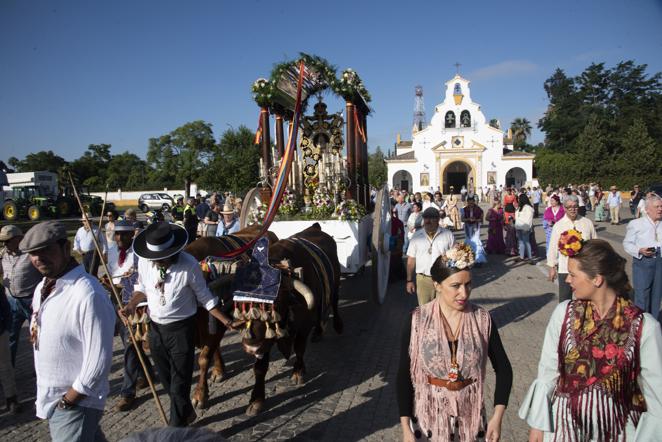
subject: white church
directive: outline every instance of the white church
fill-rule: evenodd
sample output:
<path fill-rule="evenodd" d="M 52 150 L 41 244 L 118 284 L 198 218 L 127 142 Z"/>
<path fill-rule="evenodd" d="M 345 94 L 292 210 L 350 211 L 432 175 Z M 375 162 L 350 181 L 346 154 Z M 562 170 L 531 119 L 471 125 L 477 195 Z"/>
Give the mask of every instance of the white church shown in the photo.
<path fill-rule="evenodd" d="M 415 122 L 411 141 L 403 141 L 398 134 L 395 156 L 386 160 L 389 186 L 414 192 L 428 191 L 433 192 L 439 190 L 445 195 L 451 192 L 459 193 L 462 186 L 476 189 L 489 186 L 532 186 L 538 184 L 533 178 L 533 154 L 514 150 L 511 144 L 504 144 L 504 131 L 489 125 L 479 105 L 472 100 L 468 80 L 458 74 L 446 83 L 445 100 L 435 107 L 435 112 L 428 126 L 423 122 Z"/>

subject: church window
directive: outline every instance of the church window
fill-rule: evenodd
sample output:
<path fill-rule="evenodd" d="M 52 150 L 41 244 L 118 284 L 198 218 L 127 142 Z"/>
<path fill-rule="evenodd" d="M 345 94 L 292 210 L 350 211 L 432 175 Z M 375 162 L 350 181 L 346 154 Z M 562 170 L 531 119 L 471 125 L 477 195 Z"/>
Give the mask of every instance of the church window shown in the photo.
<path fill-rule="evenodd" d="M 448 128 L 455 128 L 456 126 L 456 119 L 455 114 L 453 111 L 449 111 L 446 113 L 445 120 L 445 127 Z"/>
<path fill-rule="evenodd" d="M 471 118 L 469 110 L 465 110 L 461 112 L 460 123 L 461 121 L 461 127 L 471 127 Z"/>
<path fill-rule="evenodd" d="M 462 92 L 460 83 L 455 83 L 454 88 L 454 95 L 462 95 Z"/>

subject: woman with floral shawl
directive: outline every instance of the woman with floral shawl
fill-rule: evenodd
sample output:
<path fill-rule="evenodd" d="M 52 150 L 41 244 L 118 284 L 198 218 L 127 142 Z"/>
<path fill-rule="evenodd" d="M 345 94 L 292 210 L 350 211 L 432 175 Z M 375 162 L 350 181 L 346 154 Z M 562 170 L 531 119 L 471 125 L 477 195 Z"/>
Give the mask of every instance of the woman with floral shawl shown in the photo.
<path fill-rule="evenodd" d="M 420 306 L 413 312 L 403 330 L 400 362 L 397 377 L 397 394 L 404 441 L 426 440 L 439 441 L 499 441 L 503 415 L 508 402 L 512 381 L 512 370 L 496 328 L 488 311 L 469 302 L 471 287 L 471 265 L 475 262 L 471 248 L 464 244 L 457 244 L 436 260 L 431 269 L 431 275 L 437 295 L 435 300 Z M 488 357 L 496 373 L 493 416 L 487 422 L 483 401 L 483 389 Z"/>
<path fill-rule="evenodd" d="M 572 288 L 575 300 L 560 303 L 553 313 L 546 330 L 537 378 L 531 386 L 519 411 L 519 416 L 531 426 L 529 442 L 556 441 L 596 441 L 605 442 L 626 441 L 645 442 L 662 440 L 662 338 L 658 321 L 634 305 L 626 296 L 631 289 L 625 270 L 625 259 L 618 255 L 607 241 L 595 239 L 583 242 L 578 231 L 563 232 L 559 244 L 560 252 L 569 257 L 567 281 Z"/>

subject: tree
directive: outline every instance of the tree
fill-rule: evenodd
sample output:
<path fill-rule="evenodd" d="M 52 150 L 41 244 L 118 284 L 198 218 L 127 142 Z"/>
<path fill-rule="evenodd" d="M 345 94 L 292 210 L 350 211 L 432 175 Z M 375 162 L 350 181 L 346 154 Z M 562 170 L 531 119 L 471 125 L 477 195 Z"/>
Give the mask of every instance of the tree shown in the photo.
<path fill-rule="evenodd" d="M 223 133 L 204 173 L 200 175 L 199 184 L 210 190 L 216 190 L 231 191 L 236 194 L 244 193 L 249 189 L 256 186 L 259 178 L 258 173 L 258 166 L 260 155 L 259 145 L 254 144 L 254 133 L 248 128 L 243 125 L 236 129 L 230 128 Z"/>
<path fill-rule="evenodd" d="M 598 117 L 594 115 L 589 120 L 587 124 L 575 142 L 578 162 L 583 166 L 575 171 L 577 177 L 574 181 L 580 180 L 583 182 L 589 182 L 608 173 L 608 168 L 611 162 L 604 135 L 602 130 L 601 130 Z"/>
<path fill-rule="evenodd" d="M 622 150 L 618 156 L 614 157 L 613 170 L 621 179 L 620 185 L 624 188 L 629 187 L 636 183 L 650 183 L 659 181 L 662 174 L 662 145 L 656 143 L 650 136 L 646 126 L 642 119 L 636 119 L 626 132 L 621 141 L 621 146 Z"/>
<path fill-rule="evenodd" d="M 385 157 L 380 146 L 377 146 L 375 152 L 368 155 L 368 180 L 370 185 L 378 188 L 387 182 L 387 167 L 385 161 Z"/>
<path fill-rule="evenodd" d="M 90 144 L 87 149 L 81 157 L 71 163 L 71 170 L 75 174 L 78 181 L 91 190 L 104 190 L 107 184 L 107 172 L 111 157 L 110 150 L 112 146 L 109 144 Z"/>
<path fill-rule="evenodd" d="M 107 179 L 109 186 L 113 189 L 119 188 L 128 189 L 145 189 L 149 181 L 150 172 L 146 162 L 133 153 L 127 151 L 117 155 L 113 155 L 109 162 L 107 170 Z"/>
<path fill-rule="evenodd" d="M 517 147 L 523 147 L 526 143 L 527 138 L 531 135 L 531 125 L 529 121 L 525 118 L 515 118 L 511 123 L 511 128 L 513 136 L 514 146 Z"/>
<path fill-rule="evenodd" d="M 201 175 L 215 149 L 215 143 L 211 124 L 200 120 L 196 120 L 185 124 L 169 133 L 157 138 L 150 138 L 147 155 L 148 164 L 153 167 L 152 178 L 161 183 L 173 184 L 179 182 L 184 184 L 186 195 L 190 194 L 191 182 Z"/>
<path fill-rule="evenodd" d="M 46 151 L 40 151 L 35 153 L 31 153 L 26 156 L 24 160 L 19 160 L 15 157 L 10 157 L 8 160 L 8 164 L 18 172 L 50 171 L 51 172 L 57 173 L 59 169 L 68 163 L 61 157 L 50 150 Z"/>

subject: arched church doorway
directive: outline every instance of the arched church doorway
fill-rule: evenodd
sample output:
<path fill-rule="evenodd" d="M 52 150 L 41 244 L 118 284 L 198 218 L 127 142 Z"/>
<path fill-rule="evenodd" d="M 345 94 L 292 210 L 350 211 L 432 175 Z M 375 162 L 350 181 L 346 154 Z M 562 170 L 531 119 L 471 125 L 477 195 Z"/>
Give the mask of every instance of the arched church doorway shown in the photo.
<path fill-rule="evenodd" d="M 514 187 L 518 189 L 524 186 L 527 180 L 526 173 L 521 167 L 515 167 L 510 169 L 507 173 L 505 178 L 507 187 Z"/>
<path fill-rule="evenodd" d="M 413 183 L 412 176 L 408 171 L 403 170 L 399 170 L 394 174 L 392 186 L 400 190 L 407 190 L 410 194 L 412 191 L 411 187 Z"/>
<path fill-rule="evenodd" d="M 472 180 L 471 173 L 471 166 L 462 161 L 455 161 L 446 166 L 443 173 L 443 193 L 446 194 L 450 193 L 450 188 L 453 187 L 453 193 L 460 193 L 461 188 L 464 186 L 468 189 L 470 186 L 470 180 Z"/>

